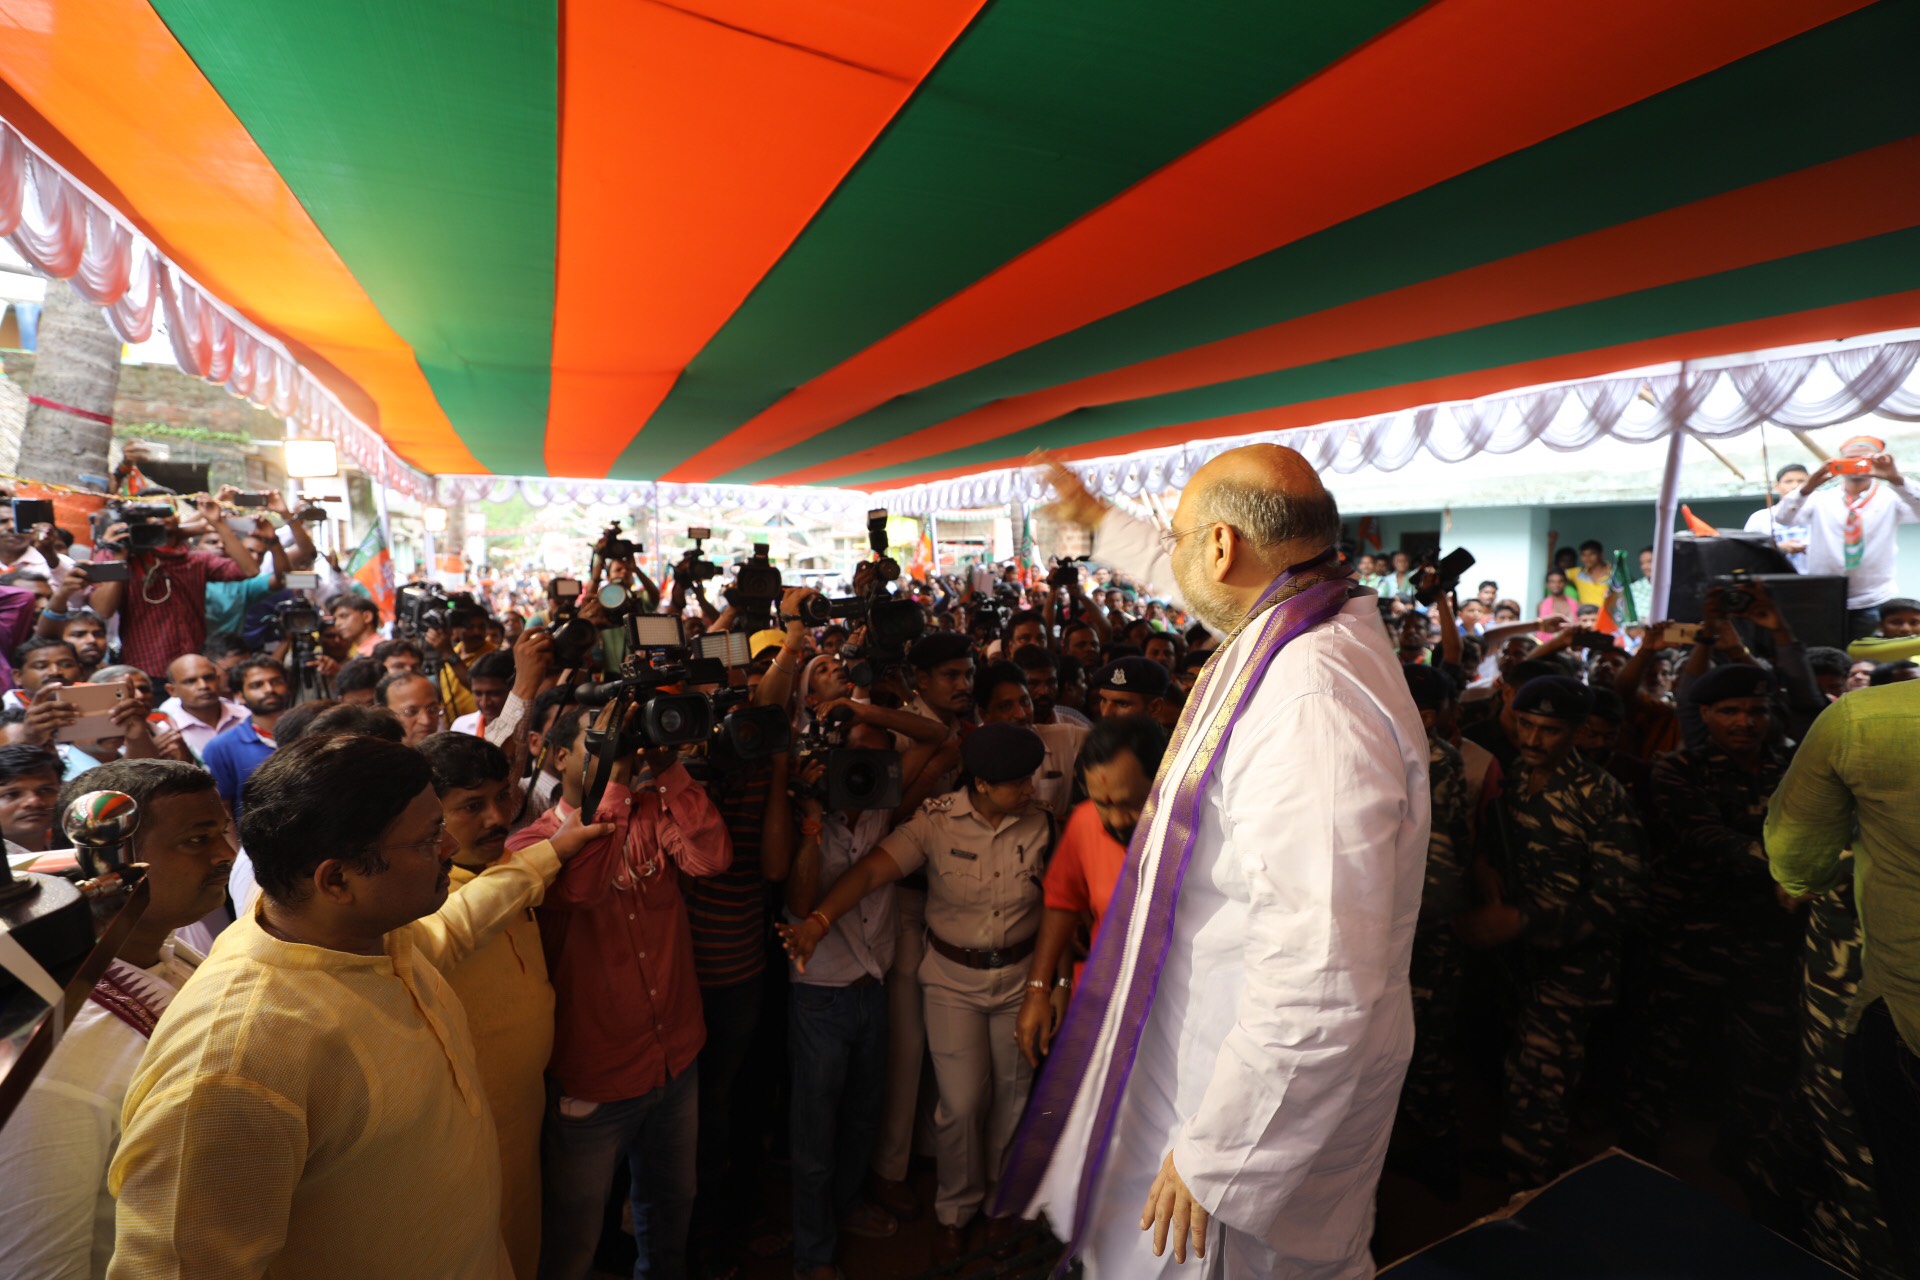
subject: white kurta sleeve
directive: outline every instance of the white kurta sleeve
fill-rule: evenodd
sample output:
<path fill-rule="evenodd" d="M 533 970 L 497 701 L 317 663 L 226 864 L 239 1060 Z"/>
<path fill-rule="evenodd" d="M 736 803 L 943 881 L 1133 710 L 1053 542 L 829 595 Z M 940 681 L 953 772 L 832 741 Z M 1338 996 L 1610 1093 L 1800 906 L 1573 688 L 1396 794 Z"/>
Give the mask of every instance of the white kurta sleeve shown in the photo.
<path fill-rule="evenodd" d="M 1378 709 L 1349 693 L 1320 691 L 1296 696 L 1263 722 L 1250 719 L 1237 730 L 1223 777 L 1228 850 L 1250 883 L 1245 952 L 1246 986 L 1197 1110 L 1183 1125 L 1173 1147 L 1174 1166 L 1198 1200 L 1223 1224 L 1264 1239 L 1311 1169 L 1347 1167 L 1368 1153 L 1333 1148 L 1360 1141 L 1347 1121 L 1354 1107 L 1393 1107 L 1399 1076 L 1383 1059 L 1409 1049 L 1404 947 L 1396 945 L 1397 852 L 1408 823 L 1418 821 L 1398 740 Z"/>
<path fill-rule="evenodd" d="M 1803 524 L 1802 511 L 1812 497 L 1804 487 L 1789 494 L 1781 496 L 1772 507 L 1773 524 L 1782 526 Z"/>
<path fill-rule="evenodd" d="M 1898 523 L 1920 523 L 1920 487 L 1911 477 L 1904 477 L 1901 484 L 1888 486 L 1898 501 Z"/>
<path fill-rule="evenodd" d="M 1159 530 L 1150 522 L 1110 507 L 1095 530 L 1095 559 L 1146 586 L 1154 593 L 1185 609 L 1187 604 L 1179 592 L 1170 560 L 1161 542 Z"/>

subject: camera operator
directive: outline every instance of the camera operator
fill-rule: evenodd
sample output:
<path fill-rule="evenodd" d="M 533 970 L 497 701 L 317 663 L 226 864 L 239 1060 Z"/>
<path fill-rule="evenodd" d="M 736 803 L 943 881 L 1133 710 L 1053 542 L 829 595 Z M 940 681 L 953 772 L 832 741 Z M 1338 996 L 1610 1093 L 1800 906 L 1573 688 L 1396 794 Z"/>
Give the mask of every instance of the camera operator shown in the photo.
<path fill-rule="evenodd" d="M 83 1277 L 104 1275 L 114 1247 L 115 1202 L 107 1190 L 107 1168 L 119 1138 L 122 1107 L 132 1077 L 162 1012 L 203 958 L 172 935 L 221 907 L 233 855 L 228 816 L 207 773 L 187 763 L 145 760 L 111 763 L 63 789 L 59 809 L 89 790 L 121 791 L 137 803 L 141 818 L 130 861 L 146 864 L 149 905 L 119 948 L 116 958 L 72 1021 L 0 1137 L 0 1271 L 16 1277 Z"/>
<path fill-rule="evenodd" d="M 835 1280 L 834 1260 L 840 1223 L 862 1236 L 886 1237 L 897 1231 L 897 1220 L 883 1208 L 860 1200 L 859 1187 L 874 1153 L 883 1111 L 889 1048 L 887 978 L 893 963 L 896 937 L 895 893 L 891 888 L 869 895 L 818 943 L 809 962 L 792 964 L 789 979 L 790 1136 L 794 1274 L 799 1280 Z M 825 810 L 818 792 L 810 791 L 794 802 L 799 812 L 799 840 L 784 896 L 789 923 L 812 917 L 821 899 L 894 827 L 895 815 L 885 810 Z M 845 738 L 849 747 L 885 750 L 892 741 L 877 725 L 856 722 Z M 801 781 L 817 787 L 825 771 L 824 761 L 814 761 Z"/>
<path fill-rule="evenodd" d="M 733 851 L 720 813 L 669 748 L 650 748 L 614 762 L 598 815 L 615 829 L 591 843 L 550 889 L 538 915 L 556 1001 L 555 1043 L 547 1071 L 552 1080 L 543 1140 L 545 1167 L 541 1275 L 585 1276 L 590 1268 L 615 1167 L 623 1151 L 633 1167 L 632 1204 L 637 1237 L 648 1274 L 683 1275 L 696 1182 L 697 1092 L 693 1067 L 706 1036 L 680 875 L 709 876 L 729 867 Z M 509 850 L 535 843 L 579 810 L 585 796 L 590 732 L 584 716 L 562 779 L 563 797 L 553 810 L 508 839 Z M 613 733 L 614 702 L 595 716 L 595 729 Z M 644 763 L 644 785 L 633 784 Z"/>
<path fill-rule="evenodd" d="M 291 554 L 278 537 L 270 520 L 265 516 L 257 517 L 253 530 L 241 539 L 260 564 L 259 573 L 241 582 L 210 582 L 207 588 L 207 625 L 209 634 L 240 631 L 251 603 L 284 587 L 287 572 L 307 569 L 315 563 L 318 554 L 304 522 L 295 519 L 279 491 L 267 492 L 265 510 L 279 517 L 295 542 Z M 203 539 L 203 550 L 219 550 L 219 545 L 206 546 Z M 204 538 L 216 538 L 218 532 L 211 530 Z"/>
<path fill-rule="evenodd" d="M 809 963 L 820 942 L 871 894 L 924 867 L 928 880 L 927 915 L 929 952 L 921 966 L 928 1036 L 941 1099 L 935 1113 L 938 1176 L 936 1262 L 952 1260 L 965 1250 L 967 1228 L 996 1180 L 1028 1092 L 1032 1070 L 1015 1045 L 1015 1025 L 1023 997 L 1025 968 L 1043 912 L 1040 876 L 1049 850 L 1051 823 L 1034 803 L 1032 777 L 1044 758 L 1044 747 L 1029 728 L 996 723 L 973 730 L 962 747 L 965 770 L 961 790 L 934 799 L 846 871 L 808 917 L 781 932 L 797 965 Z M 991 1219 L 988 1238 L 1000 1242 L 1018 1225 L 1013 1220 Z"/>
<path fill-rule="evenodd" d="M 167 542 L 151 550 L 132 548 L 126 523 L 110 525 L 95 552 L 96 561 L 123 554 L 129 567 L 128 583 L 98 583 L 90 593 L 90 605 L 103 620 L 119 615 L 123 661 L 152 673 L 163 672 L 177 656 L 197 653 L 206 639 L 207 585 L 211 582 L 241 582 L 258 574 L 259 562 L 222 517 L 222 506 L 238 491 L 227 485 L 216 498 L 197 498 L 195 519 L 184 521 L 176 514 L 159 518 Z M 209 530 L 218 536 L 225 555 L 189 549 L 191 539 Z"/>
<path fill-rule="evenodd" d="M 1772 745 L 1783 745 L 1787 739 L 1800 740 L 1827 704 L 1801 644 L 1772 601 L 1764 584 L 1750 581 L 1731 586 L 1723 584 L 1709 587 L 1703 600 L 1702 621 L 1691 653 L 1676 679 L 1674 692 L 1684 748 L 1702 752 L 1709 742 L 1707 728 L 1689 694 L 1692 685 L 1719 664 L 1760 665 L 1732 621 L 1742 618 L 1767 637 L 1772 653 L 1771 666 L 1778 678 L 1772 683 L 1769 732 Z"/>

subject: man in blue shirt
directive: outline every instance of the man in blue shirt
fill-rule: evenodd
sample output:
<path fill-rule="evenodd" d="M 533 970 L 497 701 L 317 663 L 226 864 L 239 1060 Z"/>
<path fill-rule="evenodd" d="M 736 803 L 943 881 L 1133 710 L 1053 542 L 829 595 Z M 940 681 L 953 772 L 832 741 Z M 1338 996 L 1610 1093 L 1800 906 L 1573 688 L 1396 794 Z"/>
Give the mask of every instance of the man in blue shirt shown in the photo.
<path fill-rule="evenodd" d="M 247 779 L 275 749 L 273 729 L 289 704 L 289 686 L 283 665 L 270 657 L 253 657 L 238 664 L 230 675 L 230 687 L 251 713 L 251 719 L 213 737 L 203 753 L 203 763 L 215 779 L 217 790 L 236 820 L 241 812 L 241 793 Z"/>

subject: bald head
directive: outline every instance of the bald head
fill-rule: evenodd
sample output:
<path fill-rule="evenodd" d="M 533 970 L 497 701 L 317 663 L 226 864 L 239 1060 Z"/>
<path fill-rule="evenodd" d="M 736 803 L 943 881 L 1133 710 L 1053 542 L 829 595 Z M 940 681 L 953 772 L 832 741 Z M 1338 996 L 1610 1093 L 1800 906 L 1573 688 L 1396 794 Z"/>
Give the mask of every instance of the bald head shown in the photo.
<path fill-rule="evenodd" d="M 1276 572 L 1317 554 L 1336 542 L 1340 531 L 1337 505 L 1308 461 L 1300 453 L 1280 445 L 1258 444 L 1227 450 L 1199 468 L 1183 492 L 1175 518 L 1176 530 L 1217 521 L 1231 526 L 1264 565 Z"/>
<path fill-rule="evenodd" d="M 1183 491 L 1173 522 L 1172 568 L 1188 606 L 1214 631 L 1225 634 L 1238 624 L 1279 572 L 1321 554 L 1337 540 L 1340 526 L 1337 505 L 1307 461 L 1295 451 L 1277 445 L 1252 445 L 1226 451 L 1200 468 Z"/>

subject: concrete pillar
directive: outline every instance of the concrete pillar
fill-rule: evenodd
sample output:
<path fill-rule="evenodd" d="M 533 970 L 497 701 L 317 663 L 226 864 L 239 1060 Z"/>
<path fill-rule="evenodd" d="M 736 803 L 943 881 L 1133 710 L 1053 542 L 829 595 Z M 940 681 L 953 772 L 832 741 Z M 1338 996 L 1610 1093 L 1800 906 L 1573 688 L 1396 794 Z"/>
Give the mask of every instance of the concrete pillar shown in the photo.
<path fill-rule="evenodd" d="M 1491 579 L 1499 583 L 1501 597 L 1517 600 L 1526 615 L 1537 605 L 1547 564 L 1546 540 L 1550 513 L 1543 507 L 1503 507 L 1456 510 L 1452 513 L 1453 528 L 1441 535 L 1442 554 L 1463 546 L 1477 557 L 1475 566 L 1463 577 L 1459 591 L 1463 598 L 1472 594 L 1481 580 Z"/>

